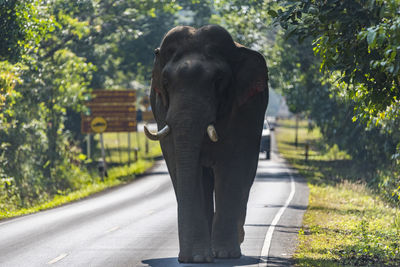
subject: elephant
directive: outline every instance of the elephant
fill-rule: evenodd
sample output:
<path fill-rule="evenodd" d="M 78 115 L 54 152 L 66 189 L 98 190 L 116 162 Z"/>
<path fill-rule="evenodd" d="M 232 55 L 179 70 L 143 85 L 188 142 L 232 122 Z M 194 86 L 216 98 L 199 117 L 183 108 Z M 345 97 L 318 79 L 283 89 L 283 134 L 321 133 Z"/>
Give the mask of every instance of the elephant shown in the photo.
<path fill-rule="evenodd" d="M 171 178 L 177 201 L 178 210 L 179 262 L 184 263 L 212 262 L 216 258 L 241 258 L 240 246 L 244 239 L 244 226 L 249 193 L 255 177 L 258 163 L 260 140 L 268 98 L 268 71 L 266 63 L 262 55 L 233 41 L 232 37 L 223 27 L 216 25 L 208 25 L 197 29 L 187 26 L 178 26 L 168 31 L 162 40 L 160 47 L 155 49 L 155 55 L 150 92 L 151 107 L 159 132 L 151 132 L 146 126 L 143 131 L 150 140 L 158 140 Z"/>

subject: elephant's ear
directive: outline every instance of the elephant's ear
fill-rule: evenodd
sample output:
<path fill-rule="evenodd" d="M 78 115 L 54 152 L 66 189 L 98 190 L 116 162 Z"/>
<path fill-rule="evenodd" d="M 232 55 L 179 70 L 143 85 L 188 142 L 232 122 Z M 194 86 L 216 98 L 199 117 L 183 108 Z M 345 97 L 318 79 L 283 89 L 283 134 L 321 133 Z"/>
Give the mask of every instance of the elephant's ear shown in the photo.
<path fill-rule="evenodd" d="M 161 72 L 162 70 L 160 60 L 160 49 L 156 48 L 154 52 L 155 54 L 154 66 L 153 67 L 151 85 L 151 93 L 156 95 L 157 98 L 161 98 L 164 107 L 168 107 L 168 100 L 165 89 L 163 87 L 161 77 Z"/>
<path fill-rule="evenodd" d="M 266 63 L 262 55 L 257 52 L 242 46 L 236 43 L 237 56 L 235 62 L 234 74 L 235 78 L 234 84 L 236 96 L 237 101 L 239 106 L 244 104 L 254 96 L 262 92 L 264 97 L 266 92 L 268 92 L 268 71 Z"/>

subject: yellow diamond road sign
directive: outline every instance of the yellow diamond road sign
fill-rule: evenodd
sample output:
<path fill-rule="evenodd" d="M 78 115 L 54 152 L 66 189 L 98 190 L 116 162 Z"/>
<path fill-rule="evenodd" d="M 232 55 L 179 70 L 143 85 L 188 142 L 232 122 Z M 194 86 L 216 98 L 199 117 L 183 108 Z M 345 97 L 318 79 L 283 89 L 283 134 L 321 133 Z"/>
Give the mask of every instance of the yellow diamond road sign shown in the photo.
<path fill-rule="evenodd" d="M 93 131 L 97 133 L 101 133 L 105 131 L 107 127 L 107 123 L 105 119 L 102 117 L 95 117 L 91 122 L 90 124 Z"/>

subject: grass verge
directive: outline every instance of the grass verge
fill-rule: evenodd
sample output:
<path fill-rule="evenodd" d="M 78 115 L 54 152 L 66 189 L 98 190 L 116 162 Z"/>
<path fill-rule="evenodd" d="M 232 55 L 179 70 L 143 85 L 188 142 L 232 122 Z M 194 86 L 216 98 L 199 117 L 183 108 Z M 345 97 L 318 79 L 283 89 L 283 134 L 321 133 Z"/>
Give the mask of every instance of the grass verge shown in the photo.
<path fill-rule="evenodd" d="M 129 137 L 131 144 L 131 150 L 129 156 L 128 149 L 128 133 L 105 133 L 103 134 L 105 149 L 106 160 L 109 164 L 114 165 L 119 165 L 128 164 L 130 158 L 131 163 L 135 157 L 135 150 L 137 150 L 137 154 L 138 158 L 151 158 L 156 157 L 161 155 L 161 148 L 159 142 L 149 141 L 143 132 L 133 132 L 135 133 L 130 133 Z M 93 137 L 97 142 L 98 140 L 96 153 L 94 153 L 93 158 L 101 158 L 100 149 L 99 136 L 98 134 Z"/>
<path fill-rule="evenodd" d="M 300 174 L 307 179 L 310 188 L 309 205 L 304 217 L 303 226 L 299 234 L 299 245 L 294 257 L 297 266 L 400 266 L 400 214 L 399 210 L 391 206 L 366 186 L 363 177 L 369 169 L 364 166 L 358 166 L 352 162 L 350 157 L 336 146 L 330 147 L 324 145 L 319 129 L 307 130 L 307 122 L 301 122 L 298 133 L 298 146 L 295 145 L 295 123 L 291 121 L 280 121 L 276 136 L 280 153 L 289 161 L 292 166 L 298 169 Z M 305 158 L 305 148 L 307 143 L 309 147 L 309 156 L 307 162 Z"/>

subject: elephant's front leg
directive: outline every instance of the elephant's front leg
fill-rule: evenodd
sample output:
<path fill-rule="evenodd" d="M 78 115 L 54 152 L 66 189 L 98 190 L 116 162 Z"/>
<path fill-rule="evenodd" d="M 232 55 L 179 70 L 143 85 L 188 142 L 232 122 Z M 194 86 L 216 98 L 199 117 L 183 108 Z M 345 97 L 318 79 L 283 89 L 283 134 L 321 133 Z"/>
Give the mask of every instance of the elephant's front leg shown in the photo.
<path fill-rule="evenodd" d="M 212 234 L 212 243 L 214 256 L 217 258 L 239 258 L 241 254 L 240 244 L 244 241 L 244 227 L 248 199 L 251 186 L 256 172 L 257 164 L 257 160 L 255 157 L 254 160 L 245 159 L 232 160 L 232 163 L 221 164 L 215 168 L 216 179 L 215 187 L 216 209 Z"/>
<path fill-rule="evenodd" d="M 191 151 L 190 146 L 183 146 L 183 150 L 179 145 L 176 148 L 170 136 L 160 141 L 164 157 L 166 161 L 173 185 L 178 204 L 178 221 L 180 248 L 179 262 L 209 262 L 213 261 L 211 250 L 211 235 L 210 222 L 212 221 L 213 205 L 212 200 L 213 178 L 210 170 L 201 168 L 198 162 L 198 153 Z M 208 203 L 204 201 L 208 199 Z"/>
<path fill-rule="evenodd" d="M 177 168 L 177 190 L 178 212 L 178 225 L 179 233 L 180 251 L 178 260 L 181 262 L 212 262 L 213 260 L 211 249 L 211 240 L 210 233 L 206 211 L 205 197 L 202 179 L 202 169 L 200 166 L 196 167 L 187 165 L 187 167 L 184 167 L 180 164 L 178 165 L 182 166 Z"/>

